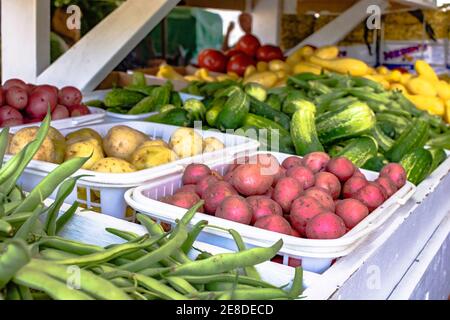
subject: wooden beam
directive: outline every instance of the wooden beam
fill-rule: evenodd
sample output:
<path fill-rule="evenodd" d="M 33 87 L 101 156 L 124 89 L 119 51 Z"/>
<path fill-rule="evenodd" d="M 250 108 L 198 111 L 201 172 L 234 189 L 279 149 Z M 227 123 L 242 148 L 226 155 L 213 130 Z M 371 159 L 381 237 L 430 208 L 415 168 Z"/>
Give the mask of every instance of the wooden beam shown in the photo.
<path fill-rule="evenodd" d="M 35 82 L 37 77 L 50 63 L 50 0 L 2 0 L 1 21 L 2 73 L 3 82 L 10 78 L 19 78 L 29 82 Z"/>
<path fill-rule="evenodd" d="M 93 90 L 129 53 L 176 5 L 180 0 L 128 0 L 101 22 L 38 77 L 38 83 L 50 83 L 57 86 L 73 85 L 85 91 Z"/>
<path fill-rule="evenodd" d="M 225 9 L 243 11 L 246 9 L 246 1 L 244 0 L 186 0 L 183 2 L 185 2 L 187 6 L 196 7 L 210 8 L 219 9 Z"/>
<path fill-rule="evenodd" d="M 258 0 L 253 3 L 252 15 L 253 17 L 253 33 L 258 36 L 261 42 L 275 45 L 279 45 L 281 34 L 281 17 L 283 9 L 283 5 L 281 0 Z"/>

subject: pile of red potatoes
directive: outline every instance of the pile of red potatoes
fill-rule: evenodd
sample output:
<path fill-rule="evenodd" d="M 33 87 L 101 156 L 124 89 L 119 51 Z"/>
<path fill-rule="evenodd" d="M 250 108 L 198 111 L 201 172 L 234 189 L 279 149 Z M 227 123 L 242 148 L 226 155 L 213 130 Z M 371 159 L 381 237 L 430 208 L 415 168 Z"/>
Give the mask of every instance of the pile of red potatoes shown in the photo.
<path fill-rule="evenodd" d="M 200 211 L 221 218 L 292 236 L 311 239 L 335 239 L 341 237 L 364 219 L 406 183 L 406 173 L 401 165 L 394 163 L 386 164 L 375 181 L 369 181 L 353 163 L 344 157 L 331 158 L 324 152 L 313 152 L 302 158 L 295 156 L 288 157 L 281 164 L 273 155 L 265 154 L 237 159 L 228 168 L 224 176 L 202 164 L 191 164 L 187 166 L 182 177 L 183 186 L 170 196 L 164 197 L 159 201 L 185 208 L 189 208 L 202 199 L 206 202 Z"/>

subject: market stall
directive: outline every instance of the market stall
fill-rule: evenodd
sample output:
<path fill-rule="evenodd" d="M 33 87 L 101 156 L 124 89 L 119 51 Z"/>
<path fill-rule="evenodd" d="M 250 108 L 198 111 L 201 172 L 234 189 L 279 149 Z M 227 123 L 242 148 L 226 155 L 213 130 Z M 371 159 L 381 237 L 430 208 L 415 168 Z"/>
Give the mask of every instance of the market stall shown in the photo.
<path fill-rule="evenodd" d="M 0 212 L 0 279 L 0 299 L 202 299 L 318 299 L 447 299 L 450 293 L 449 219 L 450 201 L 446 192 L 450 187 L 450 84 L 448 80 L 448 13 L 445 7 L 438 9 L 434 1 L 167 1 L 128 0 L 123 2 L 50 65 L 50 1 L 24 0 L 2 0 L 2 84 L 0 91 L 0 127 L 5 128 L 0 135 L 0 179 L 3 208 Z M 157 27 L 158 61 L 166 58 L 168 35 L 175 34 L 169 25 L 195 29 L 183 60 L 188 65 L 150 64 L 123 71 L 112 71 Z M 196 8 L 234 9 L 252 14 L 250 29 L 232 48 L 194 48 L 208 21 L 212 23 L 220 16 L 200 15 Z M 62 274 L 65 267 L 82 267 L 81 277 L 89 280 L 75 290 L 62 288 L 70 279 Z M 391 35 L 404 22 L 422 36 L 410 35 Z M 171 52 L 188 39 L 172 36 Z M 375 28 L 368 28 L 370 17 L 375 18 Z M 418 52 L 404 49 L 417 44 Z M 165 19 L 177 4 L 171 20 Z"/>

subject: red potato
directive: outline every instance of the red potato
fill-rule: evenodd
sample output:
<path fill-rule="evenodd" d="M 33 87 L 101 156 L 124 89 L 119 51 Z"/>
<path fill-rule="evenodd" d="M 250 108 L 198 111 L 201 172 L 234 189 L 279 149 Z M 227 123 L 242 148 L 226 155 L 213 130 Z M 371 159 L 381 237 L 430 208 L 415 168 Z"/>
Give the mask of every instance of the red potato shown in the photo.
<path fill-rule="evenodd" d="M 238 195 L 233 195 L 225 198 L 220 204 L 217 208 L 215 215 L 217 217 L 236 222 L 244 224 L 250 224 L 252 217 L 252 211 L 249 205 L 246 200 L 242 197 Z"/>
<path fill-rule="evenodd" d="M 336 206 L 336 215 L 342 218 L 345 224 L 348 229 L 352 229 L 354 227 L 366 217 L 368 216 L 369 212 L 368 208 L 360 201 L 356 199 L 345 199 L 343 200 L 339 200 Z"/>
<path fill-rule="evenodd" d="M 26 89 L 28 94 L 31 94 L 32 92 L 36 87 L 36 85 L 29 83 L 26 84 Z"/>
<path fill-rule="evenodd" d="M 343 186 L 342 191 L 343 198 L 349 198 L 353 197 L 356 192 L 360 189 L 368 184 L 368 182 L 365 177 L 355 176 L 353 176 L 345 182 Z"/>
<path fill-rule="evenodd" d="M 26 90 L 27 88 L 27 86 L 25 82 L 19 79 L 10 79 L 6 81 L 5 82 L 3 85 L 3 90 L 7 91 L 8 90 L 12 87 L 16 86 Z"/>
<path fill-rule="evenodd" d="M 292 236 L 301 238 L 301 236 L 299 232 L 298 232 L 293 228 L 291 228 L 291 234 Z"/>
<path fill-rule="evenodd" d="M 339 180 L 334 174 L 327 172 L 320 172 L 315 175 L 315 182 L 314 186 L 322 188 L 329 191 L 334 200 L 338 198 L 341 192 L 341 185 Z"/>
<path fill-rule="evenodd" d="M 291 156 L 287 158 L 282 162 L 282 166 L 286 169 L 290 169 L 291 167 L 298 166 L 303 166 L 303 159 L 299 157 L 295 156 Z"/>
<path fill-rule="evenodd" d="M 252 164 L 256 164 L 260 166 L 262 175 L 271 175 L 275 177 L 279 172 L 280 170 L 280 164 L 276 157 L 270 154 L 258 154 L 258 155 L 250 157 L 249 159 L 249 163 Z"/>
<path fill-rule="evenodd" d="M 184 171 L 182 178 L 182 183 L 185 184 L 195 184 L 205 177 L 211 175 L 211 171 L 209 167 L 203 164 L 198 164 L 192 163 L 187 166 Z"/>
<path fill-rule="evenodd" d="M 202 199 L 205 200 L 204 208 L 206 213 L 213 214 L 215 213 L 218 207 L 226 197 L 233 195 L 237 195 L 236 191 L 230 183 L 224 181 L 220 181 L 208 187 L 203 193 Z"/>
<path fill-rule="evenodd" d="M 4 121 L 0 123 L 0 127 L 11 127 L 25 124 L 23 119 L 19 119 L 15 118 L 17 119 L 11 119 Z"/>
<path fill-rule="evenodd" d="M 344 157 L 338 157 L 330 160 L 327 165 L 326 170 L 331 173 L 335 175 L 339 180 L 339 181 L 344 182 L 351 178 L 353 175 L 355 171 L 355 167 L 351 161 Z"/>
<path fill-rule="evenodd" d="M 362 202 L 369 210 L 371 212 L 381 205 L 385 200 L 385 196 L 384 191 L 381 186 L 375 183 L 371 182 L 365 186 L 358 191 L 354 196 L 354 198 Z"/>
<path fill-rule="evenodd" d="M 287 170 L 284 167 L 280 166 L 279 165 L 277 173 L 274 176 L 273 182 L 272 186 L 275 186 L 282 177 L 283 179 L 286 175 Z"/>
<path fill-rule="evenodd" d="M 90 114 L 90 111 L 88 107 L 84 105 L 80 104 L 81 105 L 76 105 L 68 107 L 70 112 L 71 117 L 76 117 Z"/>
<path fill-rule="evenodd" d="M 296 179 L 289 177 L 285 177 L 280 180 L 275 187 L 273 194 L 272 199 L 279 204 L 285 213 L 289 213 L 290 211 L 291 205 L 294 200 L 299 197 L 303 190 L 300 184 Z"/>
<path fill-rule="evenodd" d="M 282 209 L 279 204 L 271 199 L 264 196 L 251 196 L 246 199 L 252 211 L 252 215 L 251 224 L 253 224 L 259 219 L 265 216 L 272 215 L 282 215 Z"/>
<path fill-rule="evenodd" d="M 287 170 L 286 175 L 286 176 L 291 177 L 297 180 L 301 185 L 303 189 L 307 189 L 311 187 L 315 184 L 315 178 L 314 174 L 309 168 L 302 166 L 294 166 Z"/>
<path fill-rule="evenodd" d="M 6 99 L 6 103 L 12 107 L 13 107 L 20 110 L 26 107 L 28 103 L 28 94 L 26 90 L 22 88 L 17 86 L 13 86 L 8 89 L 5 96 Z"/>
<path fill-rule="evenodd" d="M 308 167 L 310 169 L 315 173 L 323 171 L 326 167 L 330 159 L 329 155 L 323 152 L 314 152 L 307 154 L 303 159 L 304 166 Z"/>
<path fill-rule="evenodd" d="M 61 105 L 57 105 L 55 109 L 53 111 L 51 115 L 52 120 L 56 120 L 63 119 L 71 117 L 70 116 L 68 109 L 65 106 Z"/>
<path fill-rule="evenodd" d="M 292 234 L 292 229 L 288 221 L 281 216 L 277 215 L 268 215 L 270 216 L 265 216 L 260 218 L 256 221 L 254 225 L 255 227 L 283 234 L 290 235 Z"/>
<path fill-rule="evenodd" d="M 196 193 L 192 192 L 180 192 L 175 194 L 164 199 L 166 203 L 183 208 L 188 209 L 190 208 L 200 201 L 199 197 Z M 202 212 L 203 212 L 203 208 L 201 208 L 197 211 Z"/>
<path fill-rule="evenodd" d="M 336 239 L 342 237 L 346 232 L 346 227 L 344 221 L 340 217 L 335 214 L 331 212 L 325 212 L 317 215 L 308 222 L 306 228 L 306 234 L 307 238 L 312 239 Z"/>
<path fill-rule="evenodd" d="M 306 236 L 306 225 L 311 219 L 317 215 L 326 211 L 318 201 L 314 198 L 310 196 L 302 196 L 293 201 L 290 212 L 290 221 L 293 228 L 302 236 Z"/>
<path fill-rule="evenodd" d="M 268 198 L 272 198 L 274 190 L 274 188 L 272 187 L 270 187 L 267 192 L 262 196 L 264 196 Z"/>
<path fill-rule="evenodd" d="M 209 175 L 210 176 L 205 176 L 199 180 L 195 186 L 196 186 L 195 192 L 201 197 L 203 196 L 203 194 L 208 187 L 214 184 L 219 182 L 219 181 L 215 176 Z"/>
<path fill-rule="evenodd" d="M 4 93 L 1 87 L 0 88 L 0 107 L 3 106 L 5 98 L 4 97 Z"/>
<path fill-rule="evenodd" d="M 224 180 L 222 175 L 216 170 L 211 170 L 211 175 L 221 181 Z"/>
<path fill-rule="evenodd" d="M 50 106 L 52 112 L 56 107 L 56 98 L 54 105 L 49 93 L 44 92 L 35 90 L 29 97 L 29 101 L 28 105 L 25 110 L 29 117 L 32 118 L 43 119 L 47 113 L 49 106 Z"/>
<path fill-rule="evenodd" d="M 327 210 L 334 212 L 335 208 L 335 204 L 332 197 L 328 191 L 322 188 L 318 187 L 313 187 L 306 190 L 305 191 L 302 195 L 305 196 L 310 196 L 316 199 L 321 205 L 323 207 Z"/>
<path fill-rule="evenodd" d="M 384 187 L 379 184 L 378 182 L 374 181 L 368 183 L 371 184 L 372 184 L 378 187 L 381 191 L 383 195 L 384 200 L 387 200 L 389 198 L 387 192 Z"/>
<path fill-rule="evenodd" d="M 361 172 L 359 168 L 355 168 L 355 171 L 352 177 L 358 177 L 362 178 L 367 179 L 365 175 Z"/>
<path fill-rule="evenodd" d="M 175 191 L 175 194 L 183 192 L 192 192 L 196 193 L 196 185 L 194 184 L 188 184 L 181 187 Z"/>
<path fill-rule="evenodd" d="M 10 120 L 17 120 L 15 119 L 23 120 L 23 117 L 21 113 L 16 109 L 8 105 L 7 105 L 0 107 L 0 123 L 3 123 Z"/>
<path fill-rule="evenodd" d="M 292 267 L 294 268 L 299 267 L 303 264 L 301 264 L 301 259 L 298 259 L 289 257 L 288 260 L 288 266 Z M 276 263 L 283 264 L 283 257 L 278 255 L 271 259 L 271 261 Z"/>
<path fill-rule="evenodd" d="M 234 171 L 231 171 L 227 172 L 223 178 L 223 180 L 227 182 L 232 183 L 233 175 Z"/>
<path fill-rule="evenodd" d="M 374 181 L 377 183 L 385 190 L 387 198 L 391 197 L 394 193 L 398 190 L 395 184 L 389 177 L 385 176 L 380 176 Z"/>
<path fill-rule="evenodd" d="M 74 87 L 70 86 L 66 86 L 61 89 L 58 94 L 58 103 L 65 106 L 72 106 L 81 104 L 82 99 L 82 95 L 81 91 Z"/>
<path fill-rule="evenodd" d="M 47 85 L 39 85 L 35 87 L 31 93 L 31 95 L 39 93 L 47 97 L 46 99 L 48 100 L 53 111 L 56 106 L 58 103 L 58 90 L 55 86 Z"/>
<path fill-rule="evenodd" d="M 24 118 L 24 121 L 26 124 L 37 123 L 42 121 L 44 117 L 40 117 L 42 118 Z"/>
<path fill-rule="evenodd" d="M 394 163 L 390 163 L 383 167 L 383 168 L 380 173 L 380 176 L 387 176 L 396 186 L 399 189 L 405 185 L 406 181 L 406 173 L 404 169 L 400 164 Z"/>
<path fill-rule="evenodd" d="M 266 193 L 271 186 L 273 182 L 273 175 L 266 175 L 262 174 L 262 170 L 260 166 L 256 164 L 247 164 L 239 166 L 233 172 L 232 184 L 237 191 L 244 196 L 259 195 Z"/>

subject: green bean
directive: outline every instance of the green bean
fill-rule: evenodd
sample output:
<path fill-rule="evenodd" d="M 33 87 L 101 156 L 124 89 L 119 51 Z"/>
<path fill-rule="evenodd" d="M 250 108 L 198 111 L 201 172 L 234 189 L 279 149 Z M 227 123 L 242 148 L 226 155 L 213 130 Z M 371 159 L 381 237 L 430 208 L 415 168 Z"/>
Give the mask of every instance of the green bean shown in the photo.
<path fill-rule="evenodd" d="M 8 199 L 10 202 L 14 202 L 23 201 L 23 197 L 24 198 L 22 190 L 17 186 L 16 187 L 12 189 L 10 193 L 8 195 Z"/>
<path fill-rule="evenodd" d="M 5 153 L 6 152 L 8 147 L 9 133 L 9 128 L 7 127 L 3 129 L 0 134 L 0 168 L 2 167 Z"/>
<path fill-rule="evenodd" d="M 204 286 L 207 291 L 223 291 L 237 289 L 255 289 L 255 287 L 243 284 L 234 283 L 230 282 L 211 282 Z"/>
<path fill-rule="evenodd" d="M 17 231 L 14 236 L 15 239 L 21 239 L 26 240 L 29 234 L 35 225 L 38 221 L 39 216 L 43 213 L 43 205 L 38 205 L 34 210 L 30 216 L 20 227 Z"/>
<path fill-rule="evenodd" d="M 155 263 L 161 261 L 161 259 L 168 258 L 176 250 L 180 247 L 187 237 L 187 231 L 185 226 L 181 222 L 176 228 L 169 238 L 167 242 L 155 250 L 136 260 L 126 265 L 120 266 L 120 268 L 133 272 L 139 271 L 145 268 L 150 266 Z"/>
<path fill-rule="evenodd" d="M 168 277 L 164 279 L 176 290 L 182 294 L 194 294 L 198 292 L 191 284 L 182 278 L 180 277 Z"/>
<path fill-rule="evenodd" d="M 184 276 L 183 278 L 187 281 L 192 284 L 207 284 L 211 282 L 226 282 L 233 283 L 236 279 L 235 275 L 229 274 L 213 274 L 215 275 L 201 276 Z M 249 285 L 255 287 L 277 288 L 270 284 L 260 280 L 245 276 L 239 276 L 237 280 L 239 284 Z"/>
<path fill-rule="evenodd" d="M 137 291 L 136 290 L 131 292 L 130 291 L 130 295 L 135 299 L 133 300 L 147 300 L 147 298 L 143 295 Z"/>
<path fill-rule="evenodd" d="M 53 299 L 62 300 L 93 300 L 93 298 L 87 294 L 83 292 L 69 288 L 66 284 L 49 276 L 42 272 L 28 267 L 25 267 L 16 274 L 13 279 L 14 283 L 26 286 L 33 289 L 43 291 L 47 294 Z"/>
<path fill-rule="evenodd" d="M 210 275 L 229 271 L 241 267 L 245 267 L 255 265 L 266 261 L 274 257 L 281 248 L 284 242 L 281 239 L 269 248 L 254 248 L 236 253 L 227 253 L 219 254 L 203 260 L 195 261 L 172 268 L 169 274 L 172 275 Z"/>
<path fill-rule="evenodd" d="M 189 231 L 188 237 L 181 247 L 181 250 L 186 254 L 191 250 L 194 243 L 198 237 L 200 233 L 208 223 L 208 221 L 206 220 L 202 220 L 200 221 L 194 225 L 190 232 Z"/>
<path fill-rule="evenodd" d="M 199 293 L 196 297 L 202 299 L 203 299 L 209 295 L 212 295 L 221 300 L 268 300 L 280 298 L 289 298 L 286 292 L 280 289 L 266 288 L 256 288 L 254 289 L 237 289 L 232 292 L 226 291 L 212 291 L 203 293 Z"/>
<path fill-rule="evenodd" d="M 127 300 L 130 298 L 119 288 L 118 288 L 110 282 L 102 278 L 87 270 L 79 269 L 79 281 L 80 289 L 84 292 L 98 299 Z M 42 270 L 42 272 L 56 279 L 63 281 L 67 283 L 69 279 L 68 270 L 66 266 L 59 265 L 54 262 L 44 260 L 32 259 L 28 265 L 24 268 L 33 268 L 36 270 Z"/>
<path fill-rule="evenodd" d="M 246 249 L 245 243 L 239 233 L 232 229 L 230 229 L 229 232 L 232 236 L 234 240 L 239 251 L 245 251 Z M 255 267 L 256 266 L 249 266 L 244 268 L 245 274 L 250 277 L 257 279 L 261 279 L 259 274 Z"/>
<path fill-rule="evenodd" d="M 3 204 L 4 210 L 4 214 L 5 216 L 9 216 L 22 202 L 24 200 L 19 200 L 15 201 L 6 203 Z"/>
<path fill-rule="evenodd" d="M 60 260 L 70 258 L 78 257 L 78 255 L 72 253 L 68 253 L 63 251 L 52 249 L 44 249 L 39 252 L 39 254 L 43 259 L 48 260 Z"/>
<path fill-rule="evenodd" d="M 297 267 L 296 269 L 295 267 L 295 274 L 293 282 L 289 295 L 291 298 L 295 299 L 298 297 L 299 297 L 303 290 L 303 270 L 301 267 Z"/>
<path fill-rule="evenodd" d="M 0 234 L 2 234 L 8 236 L 12 236 L 13 234 L 13 228 L 10 223 L 1 219 L 0 220 Z"/>
<path fill-rule="evenodd" d="M 24 212 L 20 213 L 17 213 L 13 215 L 9 215 L 2 218 L 2 220 L 3 220 L 13 225 L 15 224 L 19 224 L 24 222 L 29 218 L 32 216 L 33 212 Z"/>
<path fill-rule="evenodd" d="M 61 260 L 55 263 L 66 265 L 80 265 L 80 266 L 106 262 L 140 249 L 148 247 L 155 243 L 159 241 L 161 237 L 154 239 L 147 240 L 148 236 L 148 235 L 138 243 L 125 243 L 104 251 L 90 254 L 77 258 Z"/>
<path fill-rule="evenodd" d="M 3 248 L 1 248 L 0 263 L 0 289 L 2 288 L 13 278 L 14 274 L 29 262 L 31 258 L 31 254 L 26 243 L 20 239 L 15 239 L 5 243 L 1 244 Z"/>
<path fill-rule="evenodd" d="M 64 213 L 57 219 L 56 224 L 55 234 L 58 234 L 63 228 L 68 221 L 73 217 L 79 206 L 79 202 L 75 201 L 68 210 Z"/>
<path fill-rule="evenodd" d="M 33 298 L 33 300 L 51 300 L 51 297 L 47 294 L 43 292 L 35 292 L 31 293 L 31 294 Z"/>
<path fill-rule="evenodd" d="M 33 300 L 33 296 L 32 296 L 29 288 L 25 286 L 19 285 L 18 288 L 20 295 L 22 300 Z"/>
<path fill-rule="evenodd" d="M 6 300 L 21 300 L 21 296 L 19 290 L 18 285 L 15 284 L 11 282 L 7 284 L 6 290 L 7 288 L 6 295 Z"/>
<path fill-rule="evenodd" d="M 132 232 L 119 230 L 120 229 L 110 228 L 105 228 L 106 231 L 123 239 L 129 241 L 134 239 L 138 237 L 138 235 Z"/>
<path fill-rule="evenodd" d="M 40 247 L 57 249 L 68 253 L 72 253 L 78 255 L 86 255 L 98 252 L 104 251 L 104 249 L 100 246 L 81 243 L 77 241 L 71 240 L 56 236 L 49 237 L 45 237 L 40 240 L 39 245 Z"/>
<path fill-rule="evenodd" d="M 133 284 L 130 280 L 123 278 L 114 278 L 109 281 L 115 285 L 115 286 L 120 287 L 132 286 Z"/>

